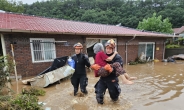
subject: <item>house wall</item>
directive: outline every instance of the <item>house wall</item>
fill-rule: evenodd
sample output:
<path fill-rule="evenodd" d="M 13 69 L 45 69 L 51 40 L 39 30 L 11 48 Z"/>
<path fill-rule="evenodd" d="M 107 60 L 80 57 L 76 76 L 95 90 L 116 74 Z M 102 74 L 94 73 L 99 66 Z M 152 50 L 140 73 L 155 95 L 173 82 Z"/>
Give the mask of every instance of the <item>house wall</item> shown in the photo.
<path fill-rule="evenodd" d="M 40 73 L 46 69 L 51 66 L 52 62 L 46 62 L 36 63 L 32 63 L 31 51 L 30 44 L 30 38 L 55 38 L 55 41 L 67 41 L 69 42 L 69 46 L 64 46 L 64 44 L 62 43 L 56 43 L 55 48 L 56 46 L 56 57 L 68 56 L 72 54 L 74 54 L 73 44 L 79 42 L 83 43 L 84 42 L 84 38 L 81 36 L 63 35 L 57 35 L 39 34 L 6 34 L 5 37 L 6 46 L 7 50 L 7 54 L 12 55 L 11 52 L 11 48 L 10 43 L 13 42 L 16 44 L 13 44 L 14 48 L 14 54 L 16 63 L 17 71 L 18 74 L 24 76 L 22 77 L 30 76 L 34 76 Z M 84 48 L 85 50 L 85 45 Z"/>
<path fill-rule="evenodd" d="M 23 76 L 24 77 L 30 76 L 34 76 L 40 73 L 46 69 L 51 66 L 52 62 L 32 63 L 31 51 L 30 46 L 30 38 L 55 38 L 55 41 L 68 41 L 69 46 L 65 46 L 64 43 L 56 43 L 56 57 L 68 56 L 74 54 L 74 52 L 73 45 L 78 42 L 80 42 L 85 45 L 84 46 L 84 50 L 86 50 L 85 41 L 86 38 L 117 38 L 117 50 L 120 55 L 121 55 L 125 63 L 125 43 L 129 40 L 133 38 L 131 37 L 126 37 L 101 36 L 87 36 L 67 35 L 59 35 L 39 34 L 31 34 L 21 33 L 17 34 L 6 34 L 4 35 L 7 53 L 11 55 L 11 50 L 10 43 L 12 42 L 14 46 L 14 52 L 17 70 L 18 74 Z M 141 42 L 154 42 L 156 43 L 156 47 L 159 47 L 159 50 L 155 50 L 155 58 L 160 59 L 162 59 L 163 55 L 163 50 L 164 52 L 163 45 L 164 39 L 162 38 L 154 38 L 148 37 L 150 38 L 140 37 L 136 37 L 135 39 L 128 43 L 127 50 L 128 54 L 127 61 L 133 60 L 134 61 L 138 56 L 138 43 Z"/>
<path fill-rule="evenodd" d="M 155 49 L 154 58 L 157 59 L 155 58 L 162 60 L 163 58 L 163 52 L 165 51 L 164 48 L 164 43 L 165 39 L 164 38 L 160 38 L 144 37 L 135 37 L 135 39 L 131 40 L 127 45 L 127 62 L 131 61 L 135 61 L 135 60 L 138 56 L 138 48 L 139 42 L 154 42 L 155 44 Z M 126 42 L 133 38 L 134 37 L 119 37 L 118 40 L 118 52 L 123 58 L 125 63 L 126 57 L 126 52 L 125 54 L 126 50 L 125 51 L 126 47 Z"/>

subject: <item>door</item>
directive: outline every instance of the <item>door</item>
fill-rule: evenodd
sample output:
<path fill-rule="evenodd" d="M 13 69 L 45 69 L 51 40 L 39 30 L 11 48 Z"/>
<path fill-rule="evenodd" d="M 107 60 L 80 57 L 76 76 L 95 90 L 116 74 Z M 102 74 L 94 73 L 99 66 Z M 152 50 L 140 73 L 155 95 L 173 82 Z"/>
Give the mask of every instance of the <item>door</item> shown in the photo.
<path fill-rule="evenodd" d="M 87 43 L 87 52 L 89 57 L 94 57 L 96 55 L 94 54 L 93 48 L 96 43 L 102 43 L 104 47 L 106 42 L 111 39 L 114 39 L 115 43 L 117 44 L 117 39 L 116 38 L 87 38 L 86 43 Z M 115 48 L 115 50 L 117 49 Z M 88 45 L 90 45 L 88 46 Z M 94 40 L 94 41 L 93 41 Z M 104 49 L 105 49 L 105 48 Z M 105 51 L 105 50 L 104 50 Z"/>
<path fill-rule="evenodd" d="M 154 59 L 154 56 L 155 44 L 154 42 L 139 42 L 138 56 L 140 56 L 142 52 L 145 54 L 147 60 L 149 57 L 150 59 Z"/>

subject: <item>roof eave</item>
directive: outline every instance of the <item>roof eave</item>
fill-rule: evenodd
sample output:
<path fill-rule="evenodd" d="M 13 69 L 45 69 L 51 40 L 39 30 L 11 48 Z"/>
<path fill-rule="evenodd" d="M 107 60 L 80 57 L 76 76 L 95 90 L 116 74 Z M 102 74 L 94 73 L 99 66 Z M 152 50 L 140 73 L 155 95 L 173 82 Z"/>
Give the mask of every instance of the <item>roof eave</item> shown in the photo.
<path fill-rule="evenodd" d="M 27 30 L 10 29 L 0 29 L 0 32 L 12 32 L 19 33 L 17 32 L 28 33 L 32 33 L 47 34 L 61 34 L 76 35 L 94 35 L 109 36 L 135 36 L 150 37 L 180 37 L 182 36 L 174 35 L 176 36 L 172 35 L 152 35 L 138 34 L 112 34 L 108 33 L 110 34 L 100 33 L 83 33 L 69 32 L 60 32 L 46 31 L 41 31 Z"/>

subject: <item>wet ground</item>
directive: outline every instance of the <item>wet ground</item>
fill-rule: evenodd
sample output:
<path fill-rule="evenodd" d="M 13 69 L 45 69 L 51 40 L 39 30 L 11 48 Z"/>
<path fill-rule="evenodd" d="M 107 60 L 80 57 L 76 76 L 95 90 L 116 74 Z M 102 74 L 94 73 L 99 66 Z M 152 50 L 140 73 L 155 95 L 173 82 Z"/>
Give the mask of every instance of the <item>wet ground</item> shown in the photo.
<path fill-rule="evenodd" d="M 136 82 L 132 85 L 126 85 L 122 84 L 120 79 L 120 86 L 122 90 L 120 97 L 118 102 L 112 102 L 107 91 L 106 92 L 104 102 L 106 104 L 102 105 L 97 104 L 95 97 L 94 88 L 95 83 L 99 80 L 95 77 L 92 72 L 88 72 L 89 83 L 87 87 L 88 95 L 84 96 L 80 91 L 77 96 L 73 97 L 73 88 L 69 80 L 62 80 L 60 84 L 53 84 L 44 89 L 47 95 L 39 97 L 39 102 L 45 102 L 44 109 L 51 110 L 183 110 L 184 108 L 184 103 L 183 105 L 184 99 L 184 61 L 177 61 L 177 63 L 172 63 L 162 62 L 152 63 L 133 65 L 128 65 L 124 67 L 131 76 L 135 76 L 139 79 L 133 81 Z M 22 87 L 30 87 L 30 85 L 24 85 L 19 81 L 17 89 L 16 83 L 13 83 L 15 92 L 20 92 Z"/>

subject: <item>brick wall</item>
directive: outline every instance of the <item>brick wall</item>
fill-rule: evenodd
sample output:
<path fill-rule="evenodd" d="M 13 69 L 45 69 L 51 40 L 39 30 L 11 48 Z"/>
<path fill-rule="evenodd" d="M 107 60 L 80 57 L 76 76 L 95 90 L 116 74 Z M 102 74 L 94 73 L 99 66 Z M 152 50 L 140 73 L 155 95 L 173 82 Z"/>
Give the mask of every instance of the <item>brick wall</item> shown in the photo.
<path fill-rule="evenodd" d="M 57 43 L 55 44 L 56 48 L 56 57 L 68 56 L 75 53 L 74 52 L 73 45 L 78 42 L 80 42 L 85 45 L 83 50 L 85 54 L 86 50 L 85 41 L 86 37 L 85 36 L 67 35 L 59 35 L 39 34 L 25 34 L 19 33 L 21 34 L 11 34 L 13 35 L 8 34 L 4 35 L 5 39 L 7 55 L 8 54 L 12 55 L 11 54 L 11 50 L 10 43 L 13 42 L 17 44 L 13 44 L 14 46 L 14 51 L 17 69 L 17 73 L 23 76 L 23 77 L 28 76 L 34 76 L 40 73 L 46 69 L 51 66 L 52 62 L 36 63 L 32 63 L 31 51 L 30 46 L 30 38 L 54 38 L 56 42 L 57 41 L 68 41 L 68 46 L 65 46 L 64 43 Z M 164 39 L 160 38 L 154 38 L 148 37 L 150 38 L 140 37 L 136 37 L 134 40 L 130 41 L 127 45 L 127 61 L 134 60 L 138 57 L 138 42 L 154 42 L 156 43 L 155 48 L 159 47 L 159 51 L 155 49 L 155 58 L 156 58 L 161 60 L 163 56 L 163 43 Z M 117 38 L 117 50 L 124 60 L 124 64 L 125 62 L 126 58 L 125 47 L 126 49 L 125 43 L 131 39 L 132 39 L 132 35 L 131 37 L 124 37 L 120 36 L 122 37 L 115 37 L 113 38 Z M 112 38 L 114 37 L 108 36 L 89 36 L 87 37 L 94 38 Z"/>
<path fill-rule="evenodd" d="M 13 44 L 14 48 L 14 54 L 16 63 L 17 71 L 18 74 L 24 76 L 22 77 L 30 76 L 34 76 L 40 73 L 46 69 L 51 66 L 52 62 L 33 63 L 32 62 L 31 52 L 30 45 L 30 38 L 55 38 L 55 41 L 68 41 L 69 45 L 70 46 L 65 46 L 64 43 L 56 43 L 55 48 L 56 46 L 56 57 L 68 56 L 72 54 L 74 54 L 73 44 L 79 42 L 83 43 L 84 42 L 84 38 L 81 36 L 60 35 L 55 35 L 39 34 L 15 34 L 11 35 L 5 35 L 6 47 L 7 54 L 13 55 L 11 53 L 11 48 L 10 43 L 13 42 L 17 44 Z M 84 49 L 85 51 L 85 47 L 84 45 Z"/>
<path fill-rule="evenodd" d="M 164 51 L 164 46 L 163 44 L 165 40 L 164 38 L 160 38 L 144 37 L 134 37 L 136 38 L 127 43 L 127 62 L 131 61 L 135 61 L 135 60 L 138 56 L 138 50 L 139 42 L 154 42 L 155 44 L 155 50 L 154 57 L 156 60 L 156 58 L 160 60 L 164 59 L 163 58 L 163 53 L 165 50 Z M 132 36 L 128 37 L 119 37 L 118 40 L 118 53 L 123 57 L 124 61 L 125 64 L 126 58 L 126 42 L 133 38 Z"/>

